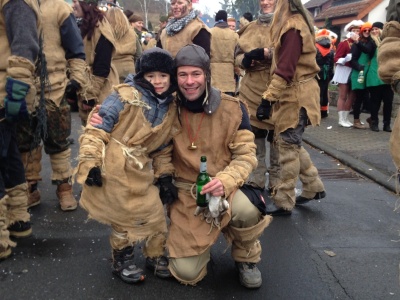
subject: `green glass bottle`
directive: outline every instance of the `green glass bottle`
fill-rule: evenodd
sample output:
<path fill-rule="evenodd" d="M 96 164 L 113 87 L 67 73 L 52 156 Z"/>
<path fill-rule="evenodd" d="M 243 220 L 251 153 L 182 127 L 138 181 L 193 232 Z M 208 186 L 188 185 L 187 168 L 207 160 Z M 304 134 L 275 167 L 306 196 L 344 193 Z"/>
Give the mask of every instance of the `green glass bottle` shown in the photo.
<path fill-rule="evenodd" d="M 200 172 L 197 178 L 196 183 L 196 187 L 197 191 L 196 200 L 197 206 L 202 207 L 207 207 L 209 202 L 210 196 L 207 192 L 207 194 L 200 194 L 204 185 L 211 181 L 211 180 L 207 172 L 207 160 L 206 156 L 201 156 L 200 163 Z"/>

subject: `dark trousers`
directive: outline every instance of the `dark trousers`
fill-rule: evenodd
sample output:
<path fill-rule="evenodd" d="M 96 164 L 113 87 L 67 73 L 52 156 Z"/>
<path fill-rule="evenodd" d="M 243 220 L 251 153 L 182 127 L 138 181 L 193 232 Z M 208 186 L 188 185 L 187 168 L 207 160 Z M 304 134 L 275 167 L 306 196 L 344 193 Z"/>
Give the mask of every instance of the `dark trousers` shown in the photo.
<path fill-rule="evenodd" d="M 360 117 L 361 107 L 365 100 L 365 99 L 369 98 L 369 94 L 367 89 L 356 89 L 355 91 L 354 89 L 355 95 L 355 100 L 353 104 L 353 109 L 354 119 L 360 119 Z"/>
<path fill-rule="evenodd" d="M 321 112 L 324 111 L 328 112 L 328 89 L 330 80 L 328 79 L 324 80 L 318 80 L 318 84 L 320 88 L 320 102 Z"/>
<path fill-rule="evenodd" d="M 385 85 L 381 85 L 368 88 L 370 95 L 370 104 L 371 120 L 378 121 L 378 115 L 380 108 L 382 101 L 383 103 L 383 123 L 386 125 L 390 125 L 391 116 L 392 112 L 392 105 L 393 101 L 394 93 L 390 85 L 386 84 Z"/>
<path fill-rule="evenodd" d="M 5 189 L 9 189 L 21 184 L 25 183 L 25 172 L 20 153 L 18 149 L 16 138 L 16 124 L 5 121 L 0 121 L 0 199 L 6 195 Z"/>

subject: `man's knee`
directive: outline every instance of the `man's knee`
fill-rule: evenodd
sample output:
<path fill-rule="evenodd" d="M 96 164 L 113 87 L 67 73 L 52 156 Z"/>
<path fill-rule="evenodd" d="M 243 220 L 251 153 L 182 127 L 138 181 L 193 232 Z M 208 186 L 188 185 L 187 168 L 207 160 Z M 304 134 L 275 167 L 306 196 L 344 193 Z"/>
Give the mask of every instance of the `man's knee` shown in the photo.
<path fill-rule="evenodd" d="M 210 259 L 209 251 L 207 251 L 201 255 L 188 257 L 184 258 L 169 258 L 169 269 L 171 273 L 180 283 L 188 285 L 194 285 L 203 279 L 207 273 L 207 265 Z"/>
<path fill-rule="evenodd" d="M 239 189 L 236 193 L 232 201 L 232 217 L 230 225 L 239 228 L 243 228 L 250 227 L 255 225 L 260 221 L 261 214 L 257 207 L 253 205 L 246 195 Z"/>

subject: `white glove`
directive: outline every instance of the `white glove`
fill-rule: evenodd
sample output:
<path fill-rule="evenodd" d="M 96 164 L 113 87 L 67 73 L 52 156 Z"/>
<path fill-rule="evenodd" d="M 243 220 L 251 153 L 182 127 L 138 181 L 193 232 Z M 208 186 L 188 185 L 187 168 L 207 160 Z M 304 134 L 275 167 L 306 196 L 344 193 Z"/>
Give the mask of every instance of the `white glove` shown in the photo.
<path fill-rule="evenodd" d="M 352 54 L 350 53 L 348 53 L 345 58 L 345 62 L 351 61 L 352 57 Z"/>
<path fill-rule="evenodd" d="M 219 227 L 221 222 L 221 218 L 226 212 L 229 208 L 229 204 L 227 200 L 220 197 L 211 196 L 209 202 L 208 207 L 197 207 L 194 214 L 196 216 L 202 214 L 202 219 L 206 220 L 207 223 L 212 224 L 218 227 Z"/>
<path fill-rule="evenodd" d="M 344 65 L 346 61 L 345 62 L 345 58 L 340 58 L 337 60 L 337 64 Z"/>

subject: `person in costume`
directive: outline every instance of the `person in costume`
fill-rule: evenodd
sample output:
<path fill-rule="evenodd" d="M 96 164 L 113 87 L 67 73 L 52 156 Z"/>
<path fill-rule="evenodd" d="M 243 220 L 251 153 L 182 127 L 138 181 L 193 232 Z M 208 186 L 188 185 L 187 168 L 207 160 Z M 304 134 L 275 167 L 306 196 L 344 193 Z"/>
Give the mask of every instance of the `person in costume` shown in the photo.
<path fill-rule="evenodd" d="M 39 43 L 40 13 L 38 2 L 34 0 L 0 0 L 0 45 L 2 52 L 0 59 L 0 260 L 7 258 L 12 254 L 12 249 L 17 244 L 11 240 L 10 236 L 19 238 L 28 237 L 33 233 L 30 222 L 30 215 L 27 210 L 28 196 L 28 186 L 26 182 L 24 167 L 18 149 L 16 137 L 16 128 L 18 123 L 36 112 L 37 106 L 35 80 L 35 63 L 38 57 L 40 47 Z"/>
<path fill-rule="evenodd" d="M 143 250 L 146 259 L 146 264 L 158 277 L 165 278 L 170 277 L 167 259 L 164 255 L 164 250 L 167 228 L 163 205 L 160 199 L 159 190 L 153 183 L 157 179 L 165 201 L 166 195 L 173 200 L 177 197 L 176 189 L 172 184 L 173 170 L 169 156 L 172 150 L 172 125 L 176 118 L 177 110 L 173 95 L 176 89 L 173 58 L 167 51 L 155 47 L 144 51 L 136 66 L 137 74 L 128 76 L 124 84 L 114 86 L 114 92 L 106 98 L 98 113 L 94 114 L 100 122 L 88 124 L 80 138 L 79 161 L 76 170 L 76 181 L 83 185 L 80 204 L 88 213 L 90 218 L 111 226 L 112 230 L 110 237 L 113 259 L 112 272 L 127 283 L 136 283 L 144 280 L 143 270 L 136 266 L 134 258 L 134 246 L 142 241 L 146 241 Z M 168 187 L 168 192 L 163 191 Z"/>
<path fill-rule="evenodd" d="M 42 148 L 41 141 L 43 141 L 45 153 L 49 155 L 52 172 L 51 178 L 52 184 L 57 185 L 56 194 L 62 211 L 71 211 L 77 209 L 77 202 L 73 194 L 70 180 L 72 175 L 70 143 L 68 139 L 71 133 L 71 109 L 67 99 L 76 99 L 78 93 L 87 87 L 87 77 L 88 69 L 85 59 L 85 55 L 82 38 L 70 5 L 63 0 L 42 0 L 40 6 L 42 17 L 43 50 L 46 61 L 46 71 L 48 78 L 48 83 L 42 88 L 45 100 L 46 124 L 46 132 L 41 132 L 39 138 L 35 138 L 37 128 L 44 117 L 38 113 L 29 120 L 19 123 L 18 129 L 18 143 L 25 169 L 25 174 L 29 187 L 29 196 L 28 207 L 37 206 L 41 201 L 41 196 L 38 187 L 38 182 L 42 180 L 41 173 Z M 42 92 L 38 85 L 38 98 Z M 56 15 L 53 10 L 58 11 Z"/>
<path fill-rule="evenodd" d="M 87 116 L 96 104 L 102 103 L 112 90 L 112 86 L 119 83 L 118 73 L 112 62 L 113 55 L 115 54 L 115 41 L 112 28 L 104 14 L 98 7 L 98 0 L 73 0 L 72 6 L 76 17 L 81 19 L 79 27 L 81 31 L 81 35 L 83 40 L 87 63 L 90 68 L 89 76 L 88 88 L 84 89 L 82 93 L 78 93 L 78 100 L 79 114 L 83 126 L 86 126 Z"/>
<path fill-rule="evenodd" d="M 319 86 L 315 78 L 319 70 L 316 60 L 315 36 L 313 23 L 307 11 L 299 0 L 277 0 L 271 27 L 271 43 L 274 49 L 270 82 L 262 96 L 262 101 L 256 112 L 256 117 L 261 121 L 269 118 L 274 125 L 274 141 L 277 145 L 279 159 L 280 175 L 272 193 L 274 204 L 282 210 L 291 212 L 295 205 L 307 203 L 312 200 L 324 198 L 326 194 L 323 183 L 318 175 L 318 171 L 312 162 L 308 153 L 302 145 L 302 135 L 307 125 L 319 126 L 320 122 Z M 301 195 L 296 197 L 295 188 L 299 175 L 303 185 Z"/>
<path fill-rule="evenodd" d="M 196 13 L 192 7 L 192 0 L 171 0 L 171 9 L 173 16 L 168 22 L 166 26 L 162 31 L 157 46 L 170 52 L 174 58 L 180 49 L 188 44 L 195 44 L 203 47 L 208 55 L 210 56 L 211 46 L 211 35 L 209 29 L 196 14 Z"/>

